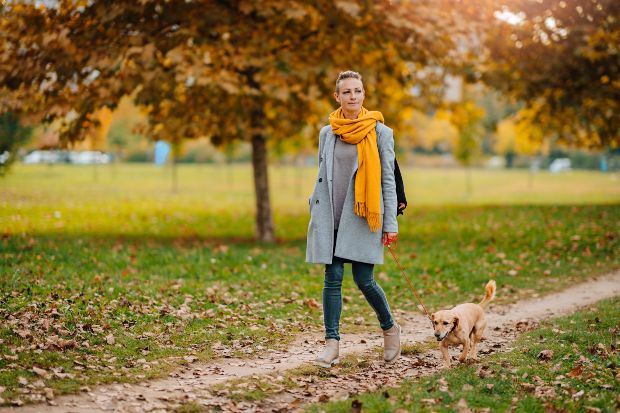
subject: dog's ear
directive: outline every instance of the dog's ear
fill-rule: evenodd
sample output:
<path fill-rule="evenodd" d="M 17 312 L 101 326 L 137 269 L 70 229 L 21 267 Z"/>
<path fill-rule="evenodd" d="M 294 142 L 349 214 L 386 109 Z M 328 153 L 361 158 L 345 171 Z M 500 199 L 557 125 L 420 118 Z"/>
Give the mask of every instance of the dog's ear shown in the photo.
<path fill-rule="evenodd" d="M 453 319 L 454 327 L 457 327 L 459 322 L 459 318 L 455 316 Z"/>
<path fill-rule="evenodd" d="M 434 322 L 435 320 L 435 314 L 433 314 L 435 313 L 431 314 L 430 318 L 432 319 L 430 320 Z"/>

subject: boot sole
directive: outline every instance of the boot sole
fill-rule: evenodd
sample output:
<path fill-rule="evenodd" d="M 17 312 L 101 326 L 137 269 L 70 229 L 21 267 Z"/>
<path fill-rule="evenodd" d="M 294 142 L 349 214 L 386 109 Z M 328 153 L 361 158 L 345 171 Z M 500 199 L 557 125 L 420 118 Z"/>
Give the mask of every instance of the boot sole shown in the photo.
<path fill-rule="evenodd" d="M 335 359 L 330 363 L 325 362 L 321 361 L 315 361 L 314 364 L 320 367 L 327 368 L 329 368 L 339 363 L 339 358 Z"/>
<path fill-rule="evenodd" d="M 401 353 L 401 349 L 399 347 L 399 350 L 396 356 L 390 360 L 384 360 L 386 364 L 390 364 L 394 362 L 400 357 Z"/>

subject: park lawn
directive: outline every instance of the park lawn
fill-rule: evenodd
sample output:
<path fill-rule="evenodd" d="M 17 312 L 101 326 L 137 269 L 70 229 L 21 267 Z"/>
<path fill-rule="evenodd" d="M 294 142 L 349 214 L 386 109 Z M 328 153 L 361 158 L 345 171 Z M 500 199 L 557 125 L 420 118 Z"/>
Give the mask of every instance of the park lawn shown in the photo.
<path fill-rule="evenodd" d="M 618 327 L 620 320 L 620 297 L 595 304 L 570 316 L 545 321 L 537 328 L 519 337 L 510 352 L 485 357 L 478 363 L 469 365 L 461 364 L 428 377 L 406 380 L 397 388 L 381 389 L 376 392 L 357 395 L 346 400 L 307 407 L 307 412 L 351 412 L 352 399 L 361 402 L 362 411 L 387 413 L 396 412 L 514 411 L 519 412 L 615 412 L 620 406 L 618 379 L 619 349 Z"/>
<path fill-rule="evenodd" d="M 251 240 L 254 230 L 250 176 L 246 167 L 219 170 L 204 166 L 180 168 L 179 193 L 169 193 L 166 170 L 120 165 L 114 172 L 100 168 L 96 182 L 88 170 L 67 166 L 18 168 L 0 184 L 0 385 L 7 389 L 1 396 L 5 402 L 40 400 L 48 393 L 77 392 L 81 386 L 111 382 L 134 381 L 160 376 L 179 364 L 229 355 L 251 357 L 267 349 L 285 345 L 296 335 L 321 329 L 322 266 L 304 264 L 307 200 L 312 183 L 273 192 L 278 243 L 264 246 Z M 585 205 L 583 200 L 546 181 L 563 205 L 519 205 L 495 206 L 482 203 L 418 206 L 410 195 L 411 205 L 400 219 L 400 242 L 396 251 L 431 311 L 453 302 L 479 299 L 484 283 L 491 277 L 497 279 L 499 304 L 555 290 L 580 280 L 620 268 L 618 230 L 620 207 L 615 190 L 605 190 L 608 175 L 588 175 L 602 205 Z M 376 274 L 394 309 L 418 312 L 416 303 L 390 257 L 386 255 L 386 265 L 377 267 Z M 342 332 L 377 328 L 373 313 L 348 277 L 344 287 L 345 302 Z M 297 175 L 289 171 L 288 179 L 274 173 L 274 182 L 291 182 Z M 588 191 L 581 176 L 574 185 Z M 462 175 L 444 176 L 448 184 Z M 507 192 L 496 186 L 498 199 Z M 414 171 L 407 176 L 425 179 Z"/>

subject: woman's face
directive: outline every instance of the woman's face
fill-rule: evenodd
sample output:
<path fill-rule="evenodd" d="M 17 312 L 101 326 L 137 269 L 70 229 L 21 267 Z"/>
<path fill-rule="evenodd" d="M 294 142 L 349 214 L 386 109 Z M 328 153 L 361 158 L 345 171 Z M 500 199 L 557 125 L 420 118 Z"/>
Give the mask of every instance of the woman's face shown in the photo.
<path fill-rule="evenodd" d="M 334 94 L 336 100 L 341 106 L 345 112 L 353 113 L 357 113 L 361 110 L 365 95 L 363 85 L 359 79 L 351 78 L 346 78 L 340 84 L 339 91 Z"/>

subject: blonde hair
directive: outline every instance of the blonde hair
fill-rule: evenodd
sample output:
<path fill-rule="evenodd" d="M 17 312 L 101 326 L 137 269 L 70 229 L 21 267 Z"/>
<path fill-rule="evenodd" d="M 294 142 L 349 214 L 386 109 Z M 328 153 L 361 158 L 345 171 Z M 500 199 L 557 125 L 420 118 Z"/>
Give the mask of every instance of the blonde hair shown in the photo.
<path fill-rule="evenodd" d="M 351 70 L 347 70 L 339 73 L 336 83 L 336 90 L 335 90 L 337 94 L 339 93 L 339 89 L 341 84 L 344 79 L 353 78 L 362 81 L 362 77 L 360 73 Z"/>

